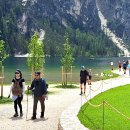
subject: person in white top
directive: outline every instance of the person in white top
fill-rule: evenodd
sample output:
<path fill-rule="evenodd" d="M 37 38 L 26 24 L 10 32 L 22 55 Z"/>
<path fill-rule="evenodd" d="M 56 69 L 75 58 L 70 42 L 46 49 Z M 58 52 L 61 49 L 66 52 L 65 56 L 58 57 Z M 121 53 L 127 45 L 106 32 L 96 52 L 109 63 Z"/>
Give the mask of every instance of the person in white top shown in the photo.
<path fill-rule="evenodd" d="M 115 69 L 114 68 L 114 63 L 112 62 L 110 63 L 111 67 L 111 70 Z"/>
<path fill-rule="evenodd" d="M 18 114 L 18 110 L 17 106 L 19 106 L 20 112 L 20 117 L 24 116 L 23 115 L 22 105 L 21 102 L 22 102 L 25 89 L 25 81 L 22 77 L 22 74 L 20 70 L 18 68 L 15 72 L 15 76 L 13 80 L 12 79 L 12 83 L 9 95 L 8 97 L 10 97 L 11 93 L 12 95 L 12 100 L 14 101 L 14 105 L 15 115 L 14 113 L 13 117 L 18 117 L 19 115 Z"/>

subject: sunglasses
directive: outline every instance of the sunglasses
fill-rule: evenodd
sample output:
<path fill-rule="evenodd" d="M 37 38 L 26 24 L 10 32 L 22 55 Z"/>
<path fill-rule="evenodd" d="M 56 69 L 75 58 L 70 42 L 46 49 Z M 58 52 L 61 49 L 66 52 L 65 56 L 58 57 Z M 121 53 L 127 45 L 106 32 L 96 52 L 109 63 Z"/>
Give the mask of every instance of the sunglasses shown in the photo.
<path fill-rule="evenodd" d="M 19 73 L 14 73 L 17 74 L 21 74 Z"/>
<path fill-rule="evenodd" d="M 38 76 L 40 75 L 36 75 L 34 76 Z"/>

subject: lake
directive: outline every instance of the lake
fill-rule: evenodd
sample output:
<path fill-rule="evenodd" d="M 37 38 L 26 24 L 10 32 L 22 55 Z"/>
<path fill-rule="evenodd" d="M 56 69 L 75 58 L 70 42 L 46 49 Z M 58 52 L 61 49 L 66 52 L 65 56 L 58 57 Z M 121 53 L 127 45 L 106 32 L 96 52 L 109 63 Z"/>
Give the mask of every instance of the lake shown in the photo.
<path fill-rule="evenodd" d="M 118 61 L 121 60 L 127 60 L 126 58 L 120 57 L 122 58 L 117 57 L 111 58 L 95 58 L 89 59 L 85 57 L 81 57 L 79 58 L 75 58 L 75 60 L 73 70 L 73 82 L 79 82 L 79 76 L 80 68 L 83 64 L 88 70 L 91 69 L 92 69 L 92 73 L 94 78 L 93 79 L 99 78 L 94 75 L 96 74 L 100 74 L 103 70 L 110 69 L 110 62 L 113 61 L 115 66 L 118 67 Z M 20 69 L 21 70 L 26 81 L 30 82 L 31 76 L 30 78 L 30 73 L 31 73 L 28 68 L 26 61 L 28 59 L 19 57 L 18 58 L 14 57 L 11 57 L 7 59 L 4 64 L 5 68 L 5 78 L 4 83 L 6 84 L 10 84 L 12 80 L 13 76 L 14 78 L 14 73 L 16 69 Z M 58 57 L 52 58 L 47 57 L 46 60 L 46 62 L 44 66 L 45 79 L 49 82 L 61 82 L 61 67 L 60 58 Z"/>

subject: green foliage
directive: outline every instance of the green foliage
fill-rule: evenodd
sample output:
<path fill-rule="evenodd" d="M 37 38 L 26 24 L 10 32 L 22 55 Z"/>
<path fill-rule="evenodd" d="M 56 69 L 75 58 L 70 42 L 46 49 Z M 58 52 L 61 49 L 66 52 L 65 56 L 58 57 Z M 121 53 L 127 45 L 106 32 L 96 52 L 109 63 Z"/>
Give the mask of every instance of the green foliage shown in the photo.
<path fill-rule="evenodd" d="M 31 41 L 29 44 L 29 56 L 27 62 L 29 67 L 32 68 L 33 66 L 34 70 L 34 71 L 39 70 L 43 67 L 43 65 L 45 62 L 44 54 L 43 49 L 44 45 L 40 39 L 39 41 L 39 38 L 38 33 L 34 32 L 36 33 L 32 36 Z"/>
<path fill-rule="evenodd" d="M 62 45 L 65 41 L 64 34 L 67 30 L 68 33 L 72 48 L 73 53 L 75 57 L 82 56 L 90 57 L 97 56 L 115 56 L 119 53 L 119 49 L 113 44 L 111 40 L 108 39 L 103 33 L 104 32 L 99 32 L 99 28 L 95 28 L 96 24 L 93 23 L 98 23 L 98 18 L 96 19 L 97 21 L 90 19 L 91 20 L 87 22 L 89 23 L 83 27 L 78 24 L 74 23 L 75 19 L 70 19 L 70 22 L 68 19 L 68 28 L 64 27 L 55 16 L 50 15 L 50 14 L 47 10 L 47 16 L 49 17 L 44 17 L 43 14 L 42 10 L 45 11 L 45 10 L 40 2 L 40 4 L 38 3 L 33 6 L 33 10 L 32 11 L 30 5 L 30 1 L 27 2 L 27 6 L 22 6 L 22 0 L 17 0 L 13 1 L 9 0 L 1 0 L 0 3 L 0 39 L 3 39 L 5 42 L 5 48 L 9 54 L 13 55 L 16 53 L 26 53 L 29 51 L 28 48 L 29 39 L 33 32 L 32 29 L 36 30 L 43 29 L 46 31 L 45 38 L 45 44 L 44 49 L 45 55 L 50 56 L 61 56 L 63 49 Z M 20 26 L 22 21 L 23 14 L 24 12 L 28 12 L 27 21 L 27 32 L 23 33 L 23 27 Z M 50 7 L 50 11 L 56 10 L 53 6 L 54 3 L 52 1 L 50 2 L 46 2 L 47 6 L 46 8 Z M 124 32 L 119 30 L 124 27 L 121 27 L 123 26 L 118 24 L 118 32 Z"/>
<path fill-rule="evenodd" d="M 0 40 L 0 59 L 1 63 L 3 63 L 5 59 L 10 55 L 6 54 L 5 47 L 4 48 L 5 42 L 2 40 Z"/>
<path fill-rule="evenodd" d="M 5 104 L 13 102 L 12 101 L 12 100 L 6 97 L 2 97 L 2 99 L 0 96 L 0 104 Z"/>
<path fill-rule="evenodd" d="M 66 37 L 65 44 L 64 43 L 64 48 L 61 61 L 62 65 L 63 66 L 66 73 L 69 72 L 72 65 L 74 61 L 72 50 L 72 49 L 69 43 L 69 39 L 67 35 L 64 37 Z"/>
<path fill-rule="evenodd" d="M 67 89 L 68 88 L 73 89 L 78 87 L 74 85 L 59 85 L 54 87 L 58 88 L 62 88 Z"/>
<path fill-rule="evenodd" d="M 103 101 L 104 100 L 111 104 L 114 107 L 124 114 L 129 117 L 130 113 L 130 106 L 129 104 L 130 100 L 129 96 L 130 88 L 130 84 L 122 86 L 112 89 L 109 90 L 96 96 L 90 101 L 91 103 L 96 105 L 102 103 Z M 103 115 L 103 107 L 95 108 L 91 107 L 88 103 L 85 103 L 85 105 L 83 105 L 79 113 L 78 112 L 78 117 L 83 125 L 84 125 L 88 128 L 92 130 L 101 130 L 102 128 L 102 124 L 103 118 L 102 113 Z M 105 104 L 105 113 L 104 122 L 105 120 L 104 129 L 107 130 L 126 130 L 130 129 L 130 125 L 129 120 L 119 114 L 111 109 L 107 106 Z"/>
<path fill-rule="evenodd" d="M 120 76 L 119 74 L 114 73 L 110 70 L 107 70 L 103 71 L 103 78 L 102 76 L 103 80 L 112 78 L 116 78 Z"/>

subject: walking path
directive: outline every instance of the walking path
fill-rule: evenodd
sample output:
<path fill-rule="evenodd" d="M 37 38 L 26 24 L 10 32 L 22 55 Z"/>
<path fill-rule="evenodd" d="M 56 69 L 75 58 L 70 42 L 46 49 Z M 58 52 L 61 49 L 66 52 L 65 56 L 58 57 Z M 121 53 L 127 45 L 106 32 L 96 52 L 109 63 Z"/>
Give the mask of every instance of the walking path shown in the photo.
<path fill-rule="evenodd" d="M 33 101 L 32 96 L 29 96 L 29 102 L 28 115 L 28 119 L 26 122 L 26 115 L 27 101 L 27 97 L 28 96 L 24 95 L 24 99 L 22 103 L 23 105 L 23 110 L 24 114 L 23 118 L 17 117 L 19 118 L 16 118 L 12 117 L 14 113 L 13 104 L 4 105 L 0 105 L 0 130 L 58 130 L 59 119 L 63 110 L 64 110 L 70 105 L 78 99 L 79 99 L 79 89 L 61 89 L 51 88 L 49 85 L 49 91 L 54 91 L 58 93 L 51 95 L 50 94 L 47 101 L 46 99 L 46 106 L 45 119 L 40 119 L 40 104 L 38 104 L 37 117 L 39 119 L 33 120 L 35 121 L 30 120 L 30 119 L 32 115 L 32 111 Z M 5 86 L 4 89 L 4 96 L 8 96 L 9 91 L 10 87 L 9 86 Z"/>
<path fill-rule="evenodd" d="M 103 81 L 100 81 L 92 83 L 91 90 L 90 87 L 87 87 L 87 94 L 85 95 L 89 95 L 86 100 L 85 96 L 81 96 L 81 99 L 79 99 L 67 109 L 63 111 L 61 116 L 60 119 L 60 123 L 62 130 L 89 130 L 81 124 L 77 116 L 78 113 L 82 105 L 88 100 L 92 98 L 100 93 L 110 89 L 116 87 L 127 84 L 130 84 L 130 77 L 127 75 L 123 75 L 123 72 L 120 72 L 117 70 L 113 72 L 120 74 L 120 75 L 122 75 L 117 78 L 107 80 Z"/>

